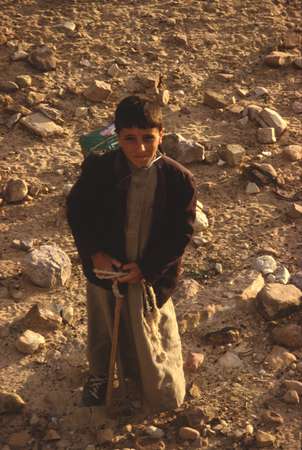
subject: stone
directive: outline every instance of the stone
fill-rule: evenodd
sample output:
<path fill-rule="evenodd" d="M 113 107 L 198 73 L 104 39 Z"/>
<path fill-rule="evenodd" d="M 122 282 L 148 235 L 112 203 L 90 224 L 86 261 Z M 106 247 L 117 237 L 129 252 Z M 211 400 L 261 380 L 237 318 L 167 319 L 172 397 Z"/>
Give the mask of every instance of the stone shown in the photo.
<path fill-rule="evenodd" d="M 76 29 L 76 24 L 72 21 L 66 21 L 56 26 L 63 31 L 70 32 L 74 32 Z"/>
<path fill-rule="evenodd" d="M 28 57 L 28 61 L 32 66 L 40 71 L 45 72 L 52 71 L 50 70 L 55 70 L 57 65 L 57 59 L 53 50 L 46 46 L 42 46 L 32 50 Z"/>
<path fill-rule="evenodd" d="M 262 419 L 269 424 L 282 425 L 284 422 L 284 420 L 282 416 L 274 411 L 270 410 L 265 410 L 262 414 Z"/>
<path fill-rule="evenodd" d="M 78 118 L 87 116 L 89 112 L 89 108 L 87 107 L 77 107 L 75 110 L 75 117 L 77 117 Z"/>
<path fill-rule="evenodd" d="M 99 430 L 97 433 L 96 439 L 98 444 L 102 445 L 103 444 L 112 442 L 112 440 L 114 437 L 114 433 L 112 429 L 110 428 L 104 428 L 106 429 Z"/>
<path fill-rule="evenodd" d="M 29 106 L 34 106 L 39 104 L 45 101 L 46 97 L 46 95 L 42 93 L 34 91 L 30 91 L 27 96 L 27 98 L 26 100 Z"/>
<path fill-rule="evenodd" d="M 301 382 L 297 380 L 284 380 L 283 384 L 286 389 L 290 391 L 294 390 L 295 391 L 300 395 L 302 394 L 302 382 Z"/>
<path fill-rule="evenodd" d="M 160 106 L 162 107 L 167 106 L 170 100 L 170 91 L 166 89 L 162 90 L 164 91 L 159 92 L 156 99 Z"/>
<path fill-rule="evenodd" d="M 263 128 L 258 128 L 257 131 L 257 139 L 259 143 L 266 144 L 272 144 L 277 142 L 275 131 L 275 129 L 270 127 L 265 127 Z"/>
<path fill-rule="evenodd" d="M 270 255 L 263 255 L 256 258 L 253 265 L 255 270 L 262 273 L 262 274 L 266 275 L 270 273 L 274 273 L 277 268 L 277 264 L 274 258 Z"/>
<path fill-rule="evenodd" d="M 277 283 L 286 284 L 289 282 L 290 278 L 290 274 L 288 270 L 285 266 L 281 265 L 280 266 L 279 265 L 274 273 L 275 281 Z"/>
<path fill-rule="evenodd" d="M 278 344 L 287 348 L 294 349 L 298 349 L 302 347 L 302 326 L 295 324 L 289 324 L 275 327 L 272 331 L 272 335 L 274 342 Z"/>
<path fill-rule="evenodd" d="M 186 139 L 181 135 L 177 133 L 168 133 L 163 137 L 163 141 L 161 145 L 162 151 L 172 158 L 184 164 L 195 162 L 200 162 L 204 160 L 204 155 L 205 151 L 203 145 L 199 144 L 199 143 L 192 140 Z"/>
<path fill-rule="evenodd" d="M 295 59 L 294 62 L 295 66 L 298 68 L 302 69 L 302 57 L 299 57 Z"/>
<path fill-rule="evenodd" d="M 261 191 L 257 184 L 252 182 L 247 183 L 246 192 L 249 196 L 250 195 L 256 194 L 261 192 Z"/>
<path fill-rule="evenodd" d="M 2 391 L 0 391 L 0 414 L 7 413 L 19 413 L 22 411 L 26 404 L 24 400 L 18 395 L 19 394 Z"/>
<path fill-rule="evenodd" d="M 84 91 L 83 95 L 89 100 L 95 102 L 100 102 L 104 101 L 109 97 L 112 92 L 111 85 L 103 81 L 98 80 L 94 80 L 88 88 Z"/>
<path fill-rule="evenodd" d="M 261 111 L 260 116 L 264 121 L 267 125 L 269 127 L 271 127 L 275 129 L 276 136 L 279 137 L 284 132 L 287 127 L 287 122 L 281 117 L 279 113 L 269 108 L 265 108 Z"/>
<path fill-rule="evenodd" d="M 197 234 L 205 230 L 209 227 L 209 224 L 207 216 L 203 211 L 202 209 L 198 207 L 198 203 L 197 205 L 196 210 L 196 217 L 194 225 L 194 234 Z"/>
<path fill-rule="evenodd" d="M 273 370 L 279 370 L 284 369 L 291 365 L 291 364 L 297 360 L 296 356 L 293 354 L 289 352 L 285 348 L 278 346 L 274 346 L 271 352 L 267 357 L 266 360 L 266 364 Z"/>
<path fill-rule="evenodd" d="M 299 272 L 298 272 L 292 276 L 291 275 L 290 283 L 294 285 L 301 290 L 302 290 L 302 271 L 301 271 Z"/>
<path fill-rule="evenodd" d="M 4 192 L 4 196 L 5 200 L 9 203 L 13 203 L 23 201 L 27 195 L 28 193 L 28 186 L 26 182 L 24 180 L 20 179 L 10 179 L 7 183 Z"/>
<path fill-rule="evenodd" d="M 61 439 L 60 435 L 58 433 L 55 429 L 50 429 L 52 428 L 48 429 L 45 435 L 43 440 L 46 441 L 57 441 Z"/>
<path fill-rule="evenodd" d="M 60 135 L 64 134 L 64 129 L 48 118 L 44 114 L 38 113 L 33 113 L 21 119 L 20 123 L 35 134 L 42 137 L 48 137 L 56 135 Z"/>
<path fill-rule="evenodd" d="M 288 207 L 286 211 L 287 215 L 292 219 L 301 219 L 302 217 L 302 205 L 301 205 L 297 203 L 291 203 Z"/>
<path fill-rule="evenodd" d="M 204 94 L 204 98 L 203 102 L 205 105 L 215 109 L 225 108 L 228 104 L 228 103 L 222 94 L 217 92 L 213 90 L 206 90 Z"/>
<path fill-rule="evenodd" d="M 19 61 L 27 59 L 28 55 L 28 53 L 26 51 L 22 50 L 18 50 L 11 55 L 11 60 L 14 61 Z"/>
<path fill-rule="evenodd" d="M 298 404 L 300 403 L 300 399 L 298 394 L 297 391 L 293 390 L 290 390 L 286 392 L 283 397 L 284 402 L 290 404 Z"/>
<path fill-rule="evenodd" d="M 236 280 L 235 285 L 239 287 L 239 290 L 241 299 L 245 301 L 255 299 L 257 295 L 261 290 L 264 286 L 265 283 L 262 274 L 255 271 L 249 271 L 241 274 L 240 278 Z"/>
<path fill-rule="evenodd" d="M 262 87 L 257 87 L 253 90 L 253 94 L 257 97 L 261 97 L 264 96 L 268 97 L 269 96 L 269 92 L 266 88 Z"/>
<path fill-rule="evenodd" d="M 26 431 L 20 431 L 22 432 L 17 432 L 10 435 L 7 441 L 7 443 L 10 447 L 15 448 L 19 448 L 23 449 L 26 448 L 27 445 L 32 439 L 31 435 Z"/>
<path fill-rule="evenodd" d="M 293 162 L 302 160 L 302 145 L 293 144 L 293 145 L 286 146 L 283 151 L 283 155 L 288 159 Z"/>
<path fill-rule="evenodd" d="M 262 307 L 266 316 L 271 319 L 277 317 L 281 313 L 285 314 L 290 313 L 293 307 L 297 307 L 300 305 L 302 292 L 295 286 L 290 284 L 285 285 L 278 283 L 269 283 L 258 293 L 257 298 L 258 302 Z"/>
<path fill-rule="evenodd" d="M 222 156 L 225 161 L 231 166 L 234 167 L 241 164 L 242 160 L 246 153 L 245 149 L 240 145 L 234 144 L 229 144 L 223 152 Z"/>
<path fill-rule="evenodd" d="M 16 82 L 20 88 L 26 88 L 31 86 L 32 84 L 32 77 L 29 75 L 20 75 L 16 77 Z"/>
<path fill-rule="evenodd" d="M 114 64 L 112 64 L 108 70 L 108 74 L 112 77 L 115 77 L 121 75 L 123 72 L 115 62 Z"/>
<path fill-rule="evenodd" d="M 277 51 L 273 51 L 273 52 L 266 56 L 264 59 L 265 64 L 272 67 L 279 67 L 288 66 L 292 63 L 295 58 L 292 54 L 285 52 Z"/>
<path fill-rule="evenodd" d="M 246 173 L 248 177 L 249 178 L 254 182 L 261 186 L 261 185 L 276 184 L 278 180 L 277 178 L 278 176 L 276 171 L 272 165 L 271 164 L 263 163 L 254 163 L 250 164 L 246 169 Z"/>
<path fill-rule="evenodd" d="M 28 276 L 33 283 L 40 287 L 51 288 L 64 286 L 71 276 L 71 262 L 69 256 L 61 249 L 57 246 L 53 245 L 42 245 L 39 249 L 35 249 L 24 257 L 24 274 Z"/>
<path fill-rule="evenodd" d="M 223 368 L 226 370 L 230 370 L 234 369 L 239 368 L 241 367 L 243 363 L 242 362 L 238 355 L 230 351 L 228 351 L 218 359 L 218 364 Z"/>
<path fill-rule="evenodd" d="M 200 368 L 204 361 L 205 356 L 204 355 L 203 353 L 199 353 L 193 352 L 189 351 L 191 352 L 188 352 L 185 364 L 185 368 L 190 371 L 195 372 Z"/>
<path fill-rule="evenodd" d="M 302 102 L 298 101 L 294 101 L 296 102 L 293 102 L 292 106 L 292 110 L 296 113 L 298 114 L 302 113 Z"/>
<path fill-rule="evenodd" d="M 161 429 L 155 426 L 150 425 L 145 428 L 145 432 L 150 436 L 153 438 L 158 439 L 160 439 L 164 437 L 165 435 L 164 431 Z"/>
<path fill-rule="evenodd" d="M 247 113 L 250 120 L 255 121 L 258 123 L 260 116 L 260 114 L 263 108 L 257 105 L 251 104 L 247 106 Z M 261 122 L 262 124 L 262 121 Z"/>
<path fill-rule="evenodd" d="M 175 33 L 172 37 L 173 43 L 177 45 L 186 47 L 188 44 L 188 38 L 186 34 L 184 33 Z"/>
<path fill-rule="evenodd" d="M 179 431 L 179 437 L 183 440 L 193 441 L 199 439 L 200 437 L 200 432 L 197 430 L 193 428 L 189 427 L 181 427 Z"/>
<path fill-rule="evenodd" d="M 17 340 L 16 343 L 16 347 L 21 353 L 28 354 L 32 354 L 42 347 L 45 346 L 45 339 L 41 334 L 37 333 L 34 332 L 30 330 L 26 330 Z"/>
<path fill-rule="evenodd" d="M 30 329 L 35 330 L 52 331 L 58 329 L 62 323 L 62 318 L 58 314 L 51 310 L 39 304 L 34 304 L 22 320 Z"/>
<path fill-rule="evenodd" d="M 200 399 L 201 395 L 201 391 L 200 387 L 197 384 L 193 382 L 189 388 L 188 393 L 189 391 L 190 396 L 194 399 Z"/>
<path fill-rule="evenodd" d="M 11 115 L 9 119 L 6 124 L 9 129 L 13 127 L 16 123 L 18 123 L 21 118 L 22 118 L 22 114 L 20 113 L 16 113 L 12 115 Z"/>
<path fill-rule="evenodd" d="M 71 305 L 66 307 L 64 307 L 61 312 L 62 317 L 63 321 L 67 323 L 72 324 L 74 320 L 74 310 L 72 306 Z"/>
<path fill-rule="evenodd" d="M 17 91 L 19 88 L 18 84 L 15 83 L 11 81 L 0 81 L 0 92 L 9 93 L 11 93 Z"/>
<path fill-rule="evenodd" d="M 255 432 L 255 438 L 256 444 L 258 448 L 273 447 L 276 440 L 276 438 L 271 434 L 270 433 L 259 430 Z"/>

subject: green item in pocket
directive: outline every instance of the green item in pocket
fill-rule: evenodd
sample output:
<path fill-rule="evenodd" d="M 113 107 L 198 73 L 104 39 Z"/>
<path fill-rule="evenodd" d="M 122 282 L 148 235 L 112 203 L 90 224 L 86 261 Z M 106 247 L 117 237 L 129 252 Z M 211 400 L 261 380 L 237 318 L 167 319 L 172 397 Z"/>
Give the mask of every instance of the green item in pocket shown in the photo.
<path fill-rule="evenodd" d="M 110 151 L 117 149 L 119 145 L 118 142 L 117 134 L 115 133 L 115 129 L 114 124 L 110 124 L 109 126 L 95 130 L 87 134 L 82 135 L 79 140 L 82 150 L 84 157 L 88 156 L 90 152 L 104 153 Z"/>

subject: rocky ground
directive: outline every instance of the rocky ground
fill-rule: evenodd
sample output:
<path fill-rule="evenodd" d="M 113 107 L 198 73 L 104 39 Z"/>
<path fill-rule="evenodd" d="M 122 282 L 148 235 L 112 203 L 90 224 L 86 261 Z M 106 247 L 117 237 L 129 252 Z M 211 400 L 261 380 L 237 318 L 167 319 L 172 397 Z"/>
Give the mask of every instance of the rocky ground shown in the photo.
<path fill-rule="evenodd" d="M 0 449 L 185 449 L 202 448 L 231 450 L 270 447 L 287 450 L 301 450 L 302 338 L 302 316 L 300 308 L 302 281 L 301 235 L 302 213 L 302 115 L 301 2 L 293 0 L 186 0 L 81 1 L 77 0 L 2 0 L 0 18 L 0 326 L 1 345 L 0 372 Z M 78 141 L 80 135 L 111 122 L 115 104 L 132 91 L 155 96 L 164 104 L 166 137 L 164 149 L 190 168 L 196 176 L 200 205 L 195 237 L 186 254 L 182 278 L 175 300 L 182 337 L 188 390 L 185 405 L 178 410 L 145 416 L 137 409 L 135 415 L 107 417 L 102 409 L 79 408 L 81 389 L 87 370 L 85 354 L 86 326 L 84 279 L 64 215 L 65 196 L 76 178 L 83 158 Z"/>

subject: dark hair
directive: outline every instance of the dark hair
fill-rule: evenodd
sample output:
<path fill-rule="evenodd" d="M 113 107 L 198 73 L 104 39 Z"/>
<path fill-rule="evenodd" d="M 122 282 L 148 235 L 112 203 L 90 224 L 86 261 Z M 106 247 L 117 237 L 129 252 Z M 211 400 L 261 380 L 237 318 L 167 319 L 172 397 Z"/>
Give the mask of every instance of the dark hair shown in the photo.
<path fill-rule="evenodd" d="M 144 129 L 149 128 L 155 128 L 162 129 L 162 115 L 160 106 L 156 103 L 144 98 L 137 96 L 128 96 L 119 103 L 115 112 L 115 127 L 117 134 L 123 128 L 140 128 Z"/>

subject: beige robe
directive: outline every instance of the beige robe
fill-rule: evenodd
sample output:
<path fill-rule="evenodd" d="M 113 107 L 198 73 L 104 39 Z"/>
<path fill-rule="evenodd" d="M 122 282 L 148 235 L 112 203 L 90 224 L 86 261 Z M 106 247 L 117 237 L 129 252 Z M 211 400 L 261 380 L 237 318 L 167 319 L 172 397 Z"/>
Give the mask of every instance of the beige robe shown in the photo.
<path fill-rule="evenodd" d="M 123 305 L 119 338 L 119 363 L 123 376 L 129 377 L 139 380 L 142 388 L 144 399 L 152 409 L 161 410 L 177 407 L 182 403 L 185 395 L 185 383 L 180 339 L 174 307 L 170 298 L 159 310 L 154 303 L 154 293 L 152 288 L 139 284 L 128 284 L 128 292 Z M 127 203 L 126 251 L 129 262 L 136 261 L 141 255 L 148 238 L 151 223 L 153 202 L 157 180 L 156 167 L 152 165 L 150 168 L 132 169 L 132 174 Z M 114 303 L 115 299 L 111 292 L 88 282 L 87 292 L 88 308 L 88 356 L 91 373 L 97 376 L 106 376 L 108 371 Z"/>

